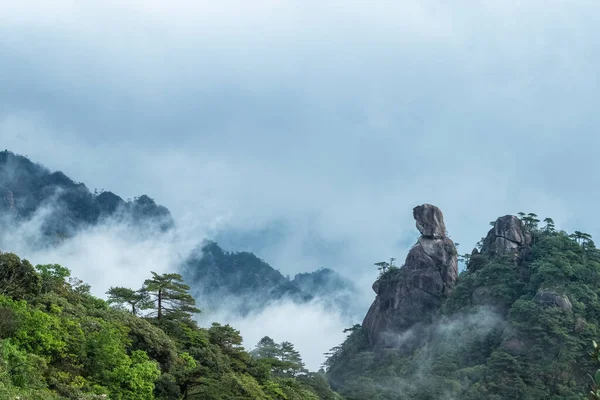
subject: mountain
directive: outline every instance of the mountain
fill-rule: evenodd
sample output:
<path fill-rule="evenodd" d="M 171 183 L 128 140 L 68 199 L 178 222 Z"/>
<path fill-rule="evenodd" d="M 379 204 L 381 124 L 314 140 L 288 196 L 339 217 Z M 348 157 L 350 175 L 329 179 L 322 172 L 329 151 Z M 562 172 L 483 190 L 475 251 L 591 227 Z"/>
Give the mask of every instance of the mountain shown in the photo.
<path fill-rule="evenodd" d="M 146 195 L 127 201 L 110 191 L 92 192 L 82 183 L 77 183 L 60 171 L 53 172 L 41 165 L 6 150 L 0 154 L 0 228 L 9 229 L 13 226 L 38 218 L 42 235 L 39 246 L 49 246 L 59 244 L 61 240 L 76 235 L 79 230 L 106 222 L 126 224 L 139 228 L 140 232 L 169 231 L 175 224 L 169 210 Z M 353 308 L 356 290 L 350 281 L 345 280 L 332 270 L 322 269 L 313 273 L 300 274 L 291 280 L 250 252 L 225 252 L 214 242 L 207 240 L 191 251 L 184 263 L 179 267 L 205 311 L 225 311 L 243 315 L 264 309 L 271 302 L 285 299 L 298 303 L 305 303 L 317 298 L 346 314 Z"/>
<path fill-rule="evenodd" d="M 431 205 L 422 205 L 413 211 L 421 237 L 400 268 L 387 266 L 373 286 L 376 298 L 363 322 L 348 329 L 349 336 L 341 345 L 332 349 L 326 362 L 327 376 L 332 386 L 348 400 L 369 399 L 393 400 L 406 399 L 582 399 L 589 392 L 590 378 L 596 367 L 589 353 L 600 334 L 600 253 L 588 234 L 576 231 L 572 234 L 556 230 L 552 218 L 546 218 L 541 228 L 536 214 L 507 215 L 497 219 L 493 227 L 472 253 L 461 256 L 467 264 L 467 269 L 456 276 L 456 253 L 453 242 L 446 240 L 442 211 Z"/>
<path fill-rule="evenodd" d="M 193 251 L 182 266 L 182 274 L 193 288 L 193 293 L 209 311 L 226 310 L 237 314 L 244 315 L 264 309 L 268 304 L 285 299 L 298 303 L 306 303 L 318 297 L 344 310 L 352 302 L 346 298 L 356 293 L 351 283 L 332 270 L 323 269 L 310 273 L 299 274 L 292 280 L 286 277 L 263 260 L 249 252 L 226 252 L 215 242 L 207 240 Z"/>
<path fill-rule="evenodd" d="M 0 153 L 0 215 L 5 223 L 20 223 L 36 216 L 41 216 L 41 230 L 48 241 L 73 236 L 79 229 L 96 224 L 109 218 L 116 221 L 133 225 L 154 228 L 165 231 L 173 227 L 174 223 L 171 214 L 168 209 L 155 203 L 153 199 L 144 194 L 131 201 L 126 201 L 111 192 L 92 193 L 83 183 L 77 183 L 59 171 L 52 172 L 39 164 L 34 163 L 27 158 L 6 150 Z"/>
<path fill-rule="evenodd" d="M 327 308 L 337 310 L 347 317 L 354 317 L 354 313 L 358 310 L 362 309 L 362 304 L 360 304 L 357 297 L 358 289 L 353 282 L 343 277 L 333 270 L 326 268 L 321 268 L 316 271 L 297 274 L 291 282 L 293 284 L 305 293 L 324 302 Z"/>

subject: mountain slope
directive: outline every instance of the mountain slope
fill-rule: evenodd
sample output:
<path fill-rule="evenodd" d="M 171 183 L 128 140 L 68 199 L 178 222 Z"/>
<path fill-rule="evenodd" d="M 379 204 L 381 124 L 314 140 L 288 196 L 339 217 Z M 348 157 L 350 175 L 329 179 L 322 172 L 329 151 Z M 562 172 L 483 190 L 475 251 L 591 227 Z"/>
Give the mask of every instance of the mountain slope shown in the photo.
<path fill-rule="evenodd" d="M 468 268 L 460 274 L 451 293 L 442 296 L 439 306 L 432 314 L 424 314 L 421 320 L 408 326 L 400 324 L 387 326 L 385 332 L 390 340 L 383 342 L 373 341 L 373 335 L 385 333 L 372 331 L 369 326 L 353 326 L 345 342 L 332 350 L 327 362 L 327 375 L 332 385 L 347 399 L 490 399 L 582 399 L 591 381 L 588 376 L 594 369 L 588 353 L 593 340 L 600 334 L 600 253 L 589 237 L 580 232 L 570 235 L 563 231 L 556 231 L 551 219 L 546 219 L 546 226 L 540 229 L 535 214 L 520 217 L 508 216 L 499 218 L 483 242 L 483 246 L 465 257 L 468 261 Z M 386 290 L 392 290 L 404 278 L 395 270 L 383 273 L 378 282 L 389 281 L 385 289 L 378 288 L 379 296 L 387 296 Z M 394 303 L 383 307 L 389 315 L 394 316 Z"/>
<path fill-rule="evenodd" d="M 73 236 L 78 229 L 95 224 L 108 218 L 138 226 L 156 228 L 162 231 L 169 229 L 175 224 L 168 209 L 155 203 L 150 197 L 143 195 L 131 201 L 126 201 L 111 192 L 91 193 L 85 184 L 75 182 L 60 171 L 52 172 L 46 168 L 23 157 L 6 150 L 0 153 L 0 215 L 6 223 L 23 221 L 31 218 L 38 214 L 42 214 L 41 231 L 49 239 Z"/>
<path fill-rule="evenodd" d="M 206 241 L 195 249 L 183 265 L 182 272 L 193 288 L 194 295 L 211 311 L 227 309 L 228 311 L 243 315 L 264 309 L 270 303 L 284 299 L 300 303 L 308 302 L 316 298 L 332 298 L 336 300 L 336 307 L 346 307 L 350 302 L 341 302 L 354 293 L 351 285 L 332 270 L 324 269 L 311 273 L 299 274 L 292 280 L 286 277 L 267 263 L 249 252 L 225 252 L 216 242 Z"/>

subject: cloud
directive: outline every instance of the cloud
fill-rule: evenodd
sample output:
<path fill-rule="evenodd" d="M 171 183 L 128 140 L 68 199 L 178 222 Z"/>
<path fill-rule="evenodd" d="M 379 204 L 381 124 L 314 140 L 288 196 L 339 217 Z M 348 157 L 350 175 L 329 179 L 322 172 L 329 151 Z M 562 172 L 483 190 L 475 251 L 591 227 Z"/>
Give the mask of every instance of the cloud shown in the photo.
<path fill-rule="evenodd" d="M 0 221 L 0 250 L 7 252 L 13 252 L 35 264 L 57 263 L 70 269 L 73 276 L 91 284 L 91 291 L 95 296 L 106 298 L 105 292 L 112 286 L 123 286 L 135 289 L 141 287 L 145 279 L 150 278 L 150 270 L 159 273 L 176 272 L 193 247 L 198 244 L 198 237 L 209 236 L 210 226 L 203 232 L 196 226 L 179 227 L 166 233 L 148 231 L 147 227 L 141 230 L 112 220 L 107 220 L 95 226 L 83 229 L 73 237 L 65 239 L 56 246 L 48 246 L 47 239 L 41 236 L 42 225 L 57 212 L 56 206 L 49 202 L 30 218 L 16 226 L 8 219 Z M 204 308 L 202 299 L 198 298 L 198 305 L 203 311 L 198 317 L 201 326 L 209 327 L 212 322 L 229 323 L 242 332 L 245 345 L 250 351 L 263 336 L 270 336 L 279 342 L 291 341 L 301 353 L 307 366 L 316 371 L 324 360 L 323 354 L 343 340 L 343 330 L 357 322 L 360 316 L 342 316 L 342 310 L 328 306 L 319 298 L 307 304 L 296 304 L 291 301 L 272 303 L 263 309 L 244 317 L 233 312 L 225 305 L 216 312 Z M 235 296 L 221 301 L 235 302 Z"/>
<path fill-rule="evenodd" d="M 375 296 L 369 288 L 377 273 L 372 263 L 388 257 L 403 259 L 417 234 L 410 210 L 427 201 L 442 208 L 448 228 L 461 253 L 469 252 L 497 216 L 524 211 L 554 218 L 559 228 L 596 233 L 600 216 L 595 210 L 600 193 L 594 185 L 597 170 L 599 81 L 597 77 L 600 43 L 596 38 L 600 7 L 592 0 L 446 2 L 438 1 L 278 1 L 274 0 L 201 2 L 115 1 L 89 3 L 57 0 L 43 2 L 0 2 L 0 89 L 0 146 L 25 154 L 88 185 L 113 191 L 126 198 L 146 193 L 171 209 L 180 227 L 192 224 L 224 237 L 230 232 L 252 235 L 282 220 L 289 228 L 258 254 L 287 275 L 330 266 L 364 287 L 365 304 Z"/>
<path fill-rule="evenodd" d="M 70 269 L 73 276 L 91 284 L 92 294 L 105 299 L 105 292 L 112 286 L 124 286 L 138 289 L 145 280 L 151 276 L 150 271 L 160 273 L 177 271 L 182 259 L 186 257 L 195 242 L 195 236 L 183 229 L 175 230 L 166 233 L 152 232 L 145 228 L 140 229 L 109 220 L 92 227 L 83 229 L 74 236 L 64 239 L 55 246 L 48 245 L 48 239 L 42 236 L 42 228 L 49 217 L 56 213 L 55 205 L 48 203 L 34 214 L 32 218 L 16 225 L 7 220 L 2 221 L 0 236 L 0 248 L 5 252 L 13 252 L 35 264 L 48 264 L 57 263 Z M 194 234 L 200 233 L 195 229 Z"/>
<path fill-rule="evenodd" d="M 312 371 L 317 371 L 323 362 L 325 353 L 342 342 L 346 334 L 342 331 L 355 323 L 344 318 L 331 309 L 327 309 L 324 304 L 318 301 L 314 301 L 308 304 L 297 304 L 287 301 L 272 304 L 263 310 L 245 317 L 235 316 L 224 314 L 200 316 L 201 325 L 207 325 L 212 321 L 230 324 L 242 333 L 244 340 L 244 347 L 251 351 L 262 337 L 269 336 L 277 342 L 290 341 L 300 353 L 308 369 Z"/>

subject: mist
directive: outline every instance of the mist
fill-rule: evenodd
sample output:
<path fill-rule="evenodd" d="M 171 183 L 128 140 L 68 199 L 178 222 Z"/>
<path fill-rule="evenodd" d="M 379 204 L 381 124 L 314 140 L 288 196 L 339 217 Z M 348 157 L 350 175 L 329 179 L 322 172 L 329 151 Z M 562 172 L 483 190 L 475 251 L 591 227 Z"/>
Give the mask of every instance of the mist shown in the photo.
<path fill-rule="evenodd" d="M 211 321 L 231 324 L 235 328 L 241 331 L 244 340 L 243 344 L 246 349 L 252 350 L 261 338 L 267 335 L 279 343 L 286 341 L 291 342 L 300 353 L 307 368 L 311 371 L 317 371 L 325 360 L 324 354 L 342 342 L 346 335 L 343 330 L 361 321 L 347 316 L 343 316 L 334 309 L 328 309 L 324 303 L 317 299 L 309 303 L 299 304 L 286 300 L 270 304 L 258 312 L 252 313 L 244 317 L 227 313 L 226 306 L 219 312 L 197 316 L 202 326 L 208 326 Z"/>
<path fill-rule="evenodd" d="M 64 239 L 56 245 L 51 245 L 42 233 L 42 225 L 58 211 L 54 204 L 50 203 L 36 211 L 32 218 L 18 224 L 4 219 L 0 233 L 0 250 L 14 253 L 34 264 L 59 264 L 71 270 L 72 276 L 78 278 L 91 285 L 91 294 L 106 299 L 106 291 L 113 286 L 122 286 L 134 289 L 140 288 L 145 280 L 151 277 L 150 270 L 159 273 L 180 272 L 180 267 L 193 248 L 210 234 L 210 229 L 202 230 L 190 224 L 187 229 L 177 227 L 165 233 L 147 226 L 142 228 L 112 219 L 102 220 L 99 224 L 81 229 L 74 236 Z M 264 336 L 269 336 L 279 342 L 286 341 L 292 342 L 301 353 L 308 369 L 317 370 L 324 361 L 323 354 L 343 340 L 343 330 L 354 323 L 359 316 L 342 315 L 342 310 L 330 309 L 318 298 L 307 304 L 297 304 L 286 300 L 270 304 L 262 310 L 243 317 L 233 311 L 235 299 L 233 295 L 222 300 L 219 310 L 203 310 L 196 318 L 202 327 L 210 327 L 212 322 L 228 323 L 240 331 L 244 339 L 244 346 L 250 350 Z M 202 311 L 202 301 L 199 297 L 197 305 Z M 193 286 L 191 292 L 196 292 Z"/>

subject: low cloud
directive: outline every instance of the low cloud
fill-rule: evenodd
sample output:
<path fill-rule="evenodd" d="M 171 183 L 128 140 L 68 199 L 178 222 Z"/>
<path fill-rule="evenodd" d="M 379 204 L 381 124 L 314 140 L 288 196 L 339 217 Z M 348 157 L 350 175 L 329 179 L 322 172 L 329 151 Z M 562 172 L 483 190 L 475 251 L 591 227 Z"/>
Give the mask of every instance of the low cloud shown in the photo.
<path fill-rule="evenodd" d="M 0 231 L 0 250 L 7 252 L 13 252 L 35 264 L 57 263 L 70 269 L 73 276 L 91 284 L 92 294 L 106 299 L 105 292 L 112 286 L 122 286 L 138 289 L 150 275 L 150 271 L 161 273 L 178 271 L 182 262 L 194 246 L 198 244 L 203 236 L 202 231 L 196 228 L 177 228 L 165 233 L 143 230 L 109 219 L 94 226 L 82 229 L 74 236 L 63 240 L 55 246 L 49 246 L 46 237 L 41 236 L 41 226 L 57 211 L 51 204 L 36 211 L 33 217 L 17 225 L 5 220 Z M 291 341 L 301 353 L 307 366 L 312 370 L 317 370 L 324 360 L 323 354 L 344 339 L 343 329 L 355 323 L 348 315 L 342 317 L 341 311 L 332 309 L 317 299 L 309 303 L 301 304 L 285 301 L 270 304 L 264 309 L 244 317 L 229 312 L 226 303 L 216 313 L 206 310 L 197 317 L 202 326 L 208 327 L 212 322 L 229 323 L 242 332 L 245 347 L 251 349 L 264 336 L 269 336 L 278 341 Z M 200 300 L 197 305 L 202 309 L 203 305 Z"/>
<path fill-rule="evenodd" d="M 246 349 L 251 350 L 262 337 L 269 336 L 277 342 L 290 341 L 300 353 L 307 367 L 312 371 L 317 371 L 325 359 L 324 353 L 328 352 L 331 348 L 340 344 L 344 339 L 346 335 L 343 330 L 358 322 L 344 316 L 332 309 L 317 300 L 309 303 L 299 304 L 289 301 L 283 301 L 271 304 L 262 310 L 244 317 L 229 315 L 225 312 L 200 316 L 201 324 L 206 325 L 211 321 L 230 324 L 241 331 Z"/>

